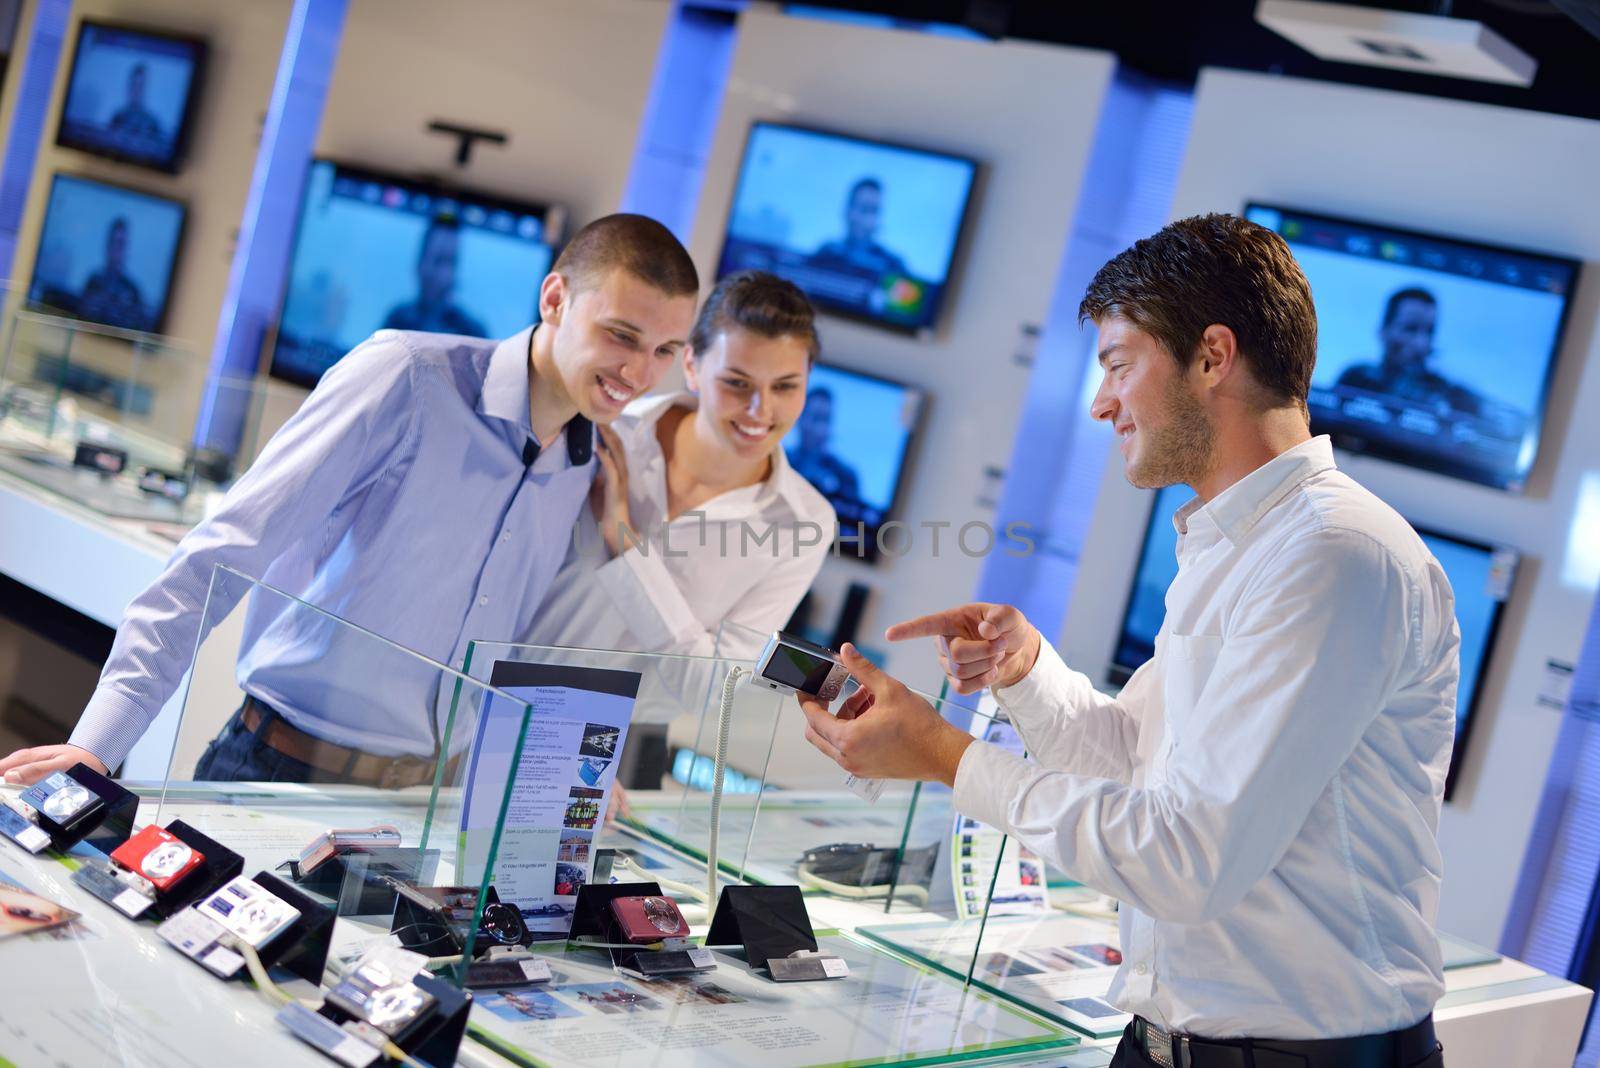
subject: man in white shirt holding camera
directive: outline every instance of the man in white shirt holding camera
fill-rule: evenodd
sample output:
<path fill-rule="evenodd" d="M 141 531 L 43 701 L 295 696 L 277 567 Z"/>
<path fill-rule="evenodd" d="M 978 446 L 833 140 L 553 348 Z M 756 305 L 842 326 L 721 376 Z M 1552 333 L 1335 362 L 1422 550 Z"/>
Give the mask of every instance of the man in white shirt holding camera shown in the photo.
<path fill-rule="evenodd" d="M 1285 244 L 1273 232 L 1229 215 L 1209 215 L 1176 222 L 1110 260 L 1090 285 L 1079 314 L 1097 324 L 1104 378 L 1090 412 L 1115 428 L 1129 481 L 1145 489 L 1186 483 L 1198 496 L 1176 513 L 1178 566 L 1155 654 L 1114 698 L 1068 667 L 1014 607 L 976 603 L 890 627 L 889 639 L 935 637 L 946 672 L 961 693 L 990 687 L 1026 742 L 1031 762 L 969 737 L 847 645 L 842 658 L 863 687 L 834 716 L 814 701 L 805 702 L 809 740 L 855 775 L 946 781 L 959 811 L 998 827 L 1084 883 L 1120 900 L 1124 962 L 1109 997 L 1134 1016 L 1113 1065 L 1135 1068 L 1442 1068 L 1430 1014 L 1444 987 L 1435 923 L 1442 865 L 1436 835 L 1454 730 L 1459 640 L 1452 592 L 1441 568 L 1402 517 L 1336 469 L 1329 439 L 1310 436 L 1305 400 L 1316 356 L 1316 321 L 1308 284 Z"/>

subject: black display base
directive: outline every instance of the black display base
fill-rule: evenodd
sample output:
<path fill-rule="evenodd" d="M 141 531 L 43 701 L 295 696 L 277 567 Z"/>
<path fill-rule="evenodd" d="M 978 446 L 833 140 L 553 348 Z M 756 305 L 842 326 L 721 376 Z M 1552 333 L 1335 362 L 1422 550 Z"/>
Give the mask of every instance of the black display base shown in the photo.
<path fill-rule="evenodd" d="M 688 950 L 657 950 L 627 946 L 627 940 L 609 905 L 617 898 L 643 896 L 665 896 L 655 881 L 624 884 L 587 884 L 579 889 L 570 936 L 579 947 L 583 944 L 579 939 L 590 938 L 609 945 L 595 951 L 608 953 L 614 965 L 650 977 L 710 970 L 706 964 L 696 964 Z"/>
<path fill-rule="evenodd" d="M 705 941 L 706 946 L 742 946 L 752 969 L 766 969 L 770 958 L 784 958 L 799 950 L 816 951 L 818 946 L 800 888 L 796 886 L 731 886 L 723 886 Z"/>
<path fill-rule="evenodd" d="M 107 855 L 133 835 L 133 825 L 139 798 L 109 778 L 81 762 L 68 769 L 67 775 L 101 799 L 103 807 L 96 813 L 67 827 L 59 825 L 42 812 L 37 814 L 36 824 L 48 833 L 56 850 L 65 851 L 84 841 Z"/>
<path fill-rule="evenodd" d="M 432 995 L 438 1001 L 432 1012 L 409 1034 L 396 1044 L 413 1058 L 433 1068 L 449 1068 L 455 1064 L 464 1035 L 472 1002 L 472 995 L 435 976 L 420 972 L 413 981 L 418 988 Z M 341 1024 L 353 1018 L 336 1007 L 325 1002 L 318 1011 L 327 1018 Z"/>
<path fill-rule="evenodd" d="M 252 880 L 300 911 L 300 917 L 288 928 L 259 950 L 258 954 L 264 966 L 282 968 L 317 985 L 321 984 L 335 918 L 333 910 L 305 894 L 289 882 L 267 871 L 262 871 L 252 876 Z"/>
<path fill-rule="evenodd" d="M 597 939 L 603 942 L 620 942 L 624 941 L 609 904 L 617 898 L 641 896 L 664 896 L 658 884 L 654 882 L 609 884 L 586 884 L 580 887 L 576 900 L 570 937 L 574 939 L 587 938 Z"/>
<path fill-rule="evenodd" d="M 703 961 L 697 962 L 689 950 L 654 950 L 642 949 L 612 949 L 611 953 L 616 966 L 636 973 L 646 978 L 652 978 L 713 970 L 715 965 L 707 952 Z"/>
<path fill-rule="evenodd" d="M 165 828 L 168 832 L 194 849 L 203 857 L 202 865 L 169 891 L 158 895 L 154 904 L 146 911 L 149 916 L 165 919 L 204 898 L 241 873 L 243 868 L 243 858 L 181 820 L 174 820 Z"/>
<path fill-rule="evenodd" d="M 345 853 L 328 859 L 303 876 L 297 862 L 291 861 L 286 864 L 290 877 L 300 889 L 333 903 L 341 915 L 384 916 L 394 913 L 398 894 L 387 878 L 413 885 L 431 885 L 440 857 L 439 850 L 423 850 L 412 847 L 392 847 Z M 347 897 L 351 884 L 359 887 L 352 899 Z"/>

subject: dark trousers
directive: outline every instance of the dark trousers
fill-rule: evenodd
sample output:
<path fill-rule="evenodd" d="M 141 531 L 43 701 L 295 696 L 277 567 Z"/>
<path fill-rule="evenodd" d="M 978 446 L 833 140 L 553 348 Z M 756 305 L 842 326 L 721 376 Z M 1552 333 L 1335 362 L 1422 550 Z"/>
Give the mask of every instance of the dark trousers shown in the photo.
<path fill-rule="evenodd" d="M 1311 1068 L 1310 1063 L 1303 1057 L 1263 1049 L 1253 1052 L 1244 1050 L 1206 1051 L 1196 1057 L 1193 1068 Z M 1133 1027 L 1130 1023 L 1117 1049 L 1110 1068 L 1162 1068 L 1142 1052 L 1133 1036 Z M 1439 1051 L 1409 1065 L 1394 1061 L 1385 1068 L 1444 1068 L 1443 1052 Z"/>
<path fill-rule="evenodd" d="M 230 781 L 291 782 L 306 783 L 339 781 L 336 777 L 286 755 L 266 745 L 244 725 L 242 708 L 235 712 L 218 736 L 209 744 L 196 765 L 194 780 L 215 782 Z M 259 705 L 270 718 L 277 714 Z M 262 723 L 262 730 L 270 722 L 269 718 Z"/>

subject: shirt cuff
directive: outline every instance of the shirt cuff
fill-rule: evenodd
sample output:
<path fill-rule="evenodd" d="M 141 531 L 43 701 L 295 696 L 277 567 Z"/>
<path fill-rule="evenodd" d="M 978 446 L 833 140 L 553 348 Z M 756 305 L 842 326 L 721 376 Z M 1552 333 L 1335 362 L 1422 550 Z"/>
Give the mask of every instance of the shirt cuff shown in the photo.
<path fill-rule="evenodd" d="M 967 747 L 958 765 L 954 784 L 953 805 L 958 812 L 1008 834 L 1012 833 L 1010 817 L 1011 804 L 1020 786 L 1037 767 L 1025 759 L 986 742 L 976 741 Z"/>
<path fill-rule="evenodd" d="M 672 648 L 702 628 L 687 607 L 674 579 L 658 556 L 645 553 L 636 548 L 629 548 L 595 570 L 594 576 L 614 604 L 643 649 L 664 650 Z"/>
<path fill-rule="evenodd" d="M 1041 637 L 1040 649 L 1034 665 L 1026 675 L 1012 686 L 992 689 L 992 694 L 1007 711 L 1017 708 L 1031 708 L 1043 703 L 1048 704 L 1058 700 L 1059 682 L 1063 675 L 1070 672 L 1053 645 Z"/>
<path fill-rule="evenodd" d="M 148 727 L 152 719 L 132 697 L 102 685 L 96 689 L 68 740 L 70 744 L 82 747 L 101 760 L 113 774 Z"/>

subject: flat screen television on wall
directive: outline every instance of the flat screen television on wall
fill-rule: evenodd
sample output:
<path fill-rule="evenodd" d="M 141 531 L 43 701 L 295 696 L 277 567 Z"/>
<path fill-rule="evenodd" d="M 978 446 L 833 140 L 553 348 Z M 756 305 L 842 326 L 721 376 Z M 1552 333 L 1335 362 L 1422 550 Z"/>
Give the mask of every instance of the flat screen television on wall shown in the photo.
<path fill-rule="evenodd" d="M 787 125 L 758 121 L 748 134 L 717 271 L 718 277 L 750 268 L 772 271 L 798 284 L 820 309 L 902 331 L 917 333 L 934 328 L 949 288 L 953 261 L 972 197 L 978 163 L 965 157 Z"/>
<path fill-rule="evenodd" d="M 1338 447 L 1505 490 L 1521 492 L 1537 455 L 1547 396 L 1580 266 L 1576 260 L 1418 233 L 1265 204 L 1249 204 L 1246 217 L 1282 235 L 1309 278 L 1318 317 L 1318 357 L 1309 397 L 1314 432 L 1330 434 Z"/>
<path fill-rule="evenodd" d="M 56 173 L 53 177 L 28 292 L 28 303 L 33 307 L 114 327 L 145 332 L 159 332 L 165 324 L 172 277 L 185 220 L 185 206 L 176 201 L 85 178 Z"/>
<path fill-rule="evenodd" d="M 172 173 L 179 169 L 189 138 L 207 51 L 206 41 L 195 37 L 84 19 L 80 24 L 56 139 L 58 145 Z"/>
<path fill-rule="evenodd" d="M 270 362 L 271 375 L 310 388 L 344 354 L 379 329 L 394 328 L 493 338 L 507 337 L 538 320 L 538 289 L 550 267 L 564 217 L 561 209 L 453 188 L 325 160 L 311 164 L 292 253 L 287 290 Z"/>
<path fill-rule="evenodd" d="M 842 536 L 840 554 L 876 561 L 880 528 L 892 518 L 925 399 L 921 390 L 900 383 L 820 363 L 811 370 L 805 409 L 783 443 L 790 465 L 826 497 L 836 510 Z M 885 531 L 885 540 L 894 552 L 896 533 Z"/>
<path fill-rule="evenodd" d="M 1482 691 L 1482 684 L 1518 564 L 1518 554 L 1511 550 L 1415 526 L 1419 535 L 1447 574 L 1456 598 L 1456 613 L 1461 636 L 1456 735 L 1445 795 L 1448 800 L 1453 792 Z M 1157 491 L 1112 660 L 1109 681 L 1120 686 L 1154 654 L 1155 640 L 1164 620 L 1166 591 L 1177 574 L 1175 512 L 1195 496 L 1188 487 L 1179 485 Z"/>

